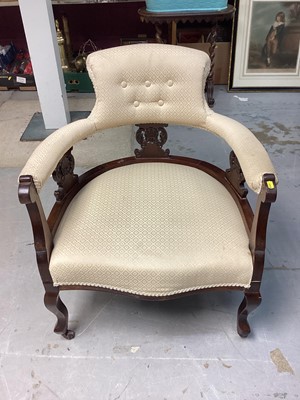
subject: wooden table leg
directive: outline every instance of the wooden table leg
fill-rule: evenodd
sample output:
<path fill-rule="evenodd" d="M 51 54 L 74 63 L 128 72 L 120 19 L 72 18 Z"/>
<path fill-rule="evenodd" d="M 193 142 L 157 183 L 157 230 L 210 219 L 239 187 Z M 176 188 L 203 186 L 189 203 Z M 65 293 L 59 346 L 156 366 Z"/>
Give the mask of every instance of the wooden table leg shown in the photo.
<path fill-rule="evenodd" d="M 207 98 L 208 104 L 211 109 L 214 105 L 215 101 L 213 96 L 214 92 L 214 82 L 213 78 L 214 78 L 215 51 L 216 45 L 217 27 L 215 25 L 212 29 L 211 34 L 209 40 L 210 43 L 209 54 L 211 62 L 211 66 L 210 71 L 208 75 L 206 84 Z"/>
<path fill-rule="evenodd" d="M 173 45 L 177 45 L 177 23 L 174 21 L 172 21 L 171 26 L 171 44 Z"/>

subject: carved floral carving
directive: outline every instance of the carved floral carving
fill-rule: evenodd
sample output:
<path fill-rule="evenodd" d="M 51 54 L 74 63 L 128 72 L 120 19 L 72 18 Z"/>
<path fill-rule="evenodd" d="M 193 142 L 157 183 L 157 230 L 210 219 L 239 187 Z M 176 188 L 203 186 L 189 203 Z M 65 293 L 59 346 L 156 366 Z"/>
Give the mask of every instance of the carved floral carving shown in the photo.
<path fill-rule="evenodd" d="M 73 155 L 71 153 L 72 147 L 60 160 L 52 174 L 53 179 L 58 184 L 58 189 L 54 193 L 57 201 L 61 201 L 64 197 L 66 193 L 69 189 L 78 179 L 78 175 L 75 175 L 74 172 L 75 163 Z"/>
<path fill-rule="evenodd" d="M 245 182 L 245 179 L 241 168 L 238 160 L 234 152 L 232 151 L 231 151 L 229 159 L 230 163 L 230 169 L 226 169 L 226 176 L 227 178 L 234 187 L 235 189 L 242 198 L 246 198 L 246 197 L 248 193 L 248 189 L 244 186 Z"/>
<path fill-rule="evenodd" d="M 136 157 L 168 157 L 170 152 L 169 149 L 161 149 L 167 140 L 167 132 L 165 128 L 168 125 L 164 124 L 148 124 L 146 125 L 139 125 L 139 128 L 136 133 L 136 140 L 140 145 L 142 149 L 135 149 L 135 153 Z"/>

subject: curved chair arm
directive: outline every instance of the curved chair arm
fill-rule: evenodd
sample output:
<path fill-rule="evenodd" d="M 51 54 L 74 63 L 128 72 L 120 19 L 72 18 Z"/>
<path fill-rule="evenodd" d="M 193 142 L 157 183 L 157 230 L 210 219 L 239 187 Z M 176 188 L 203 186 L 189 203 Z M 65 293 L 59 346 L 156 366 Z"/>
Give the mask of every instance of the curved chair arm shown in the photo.
<path fill-rule="evenodd" d="M 233 150 L 240 164 L 247 183 L 250 188 L 257 193 L 261 191 L 263 176 L 265 174 L 273 174 L 276 176 L 275 170 L 269 157 L 262 144 L 258 141 L 250 130 L 240 123 L 228 117 L 212 112 L 207 115 L 205 126 L 199 126 L 224 139 Z M 36 189 L 40 191 L 44 183 L 52 173 L 58 163 L 63 156 L 74 144 L 98 131 L 92 119 L 89 118 L 73 122 L 57 130 L 42 142 L 35 150 L 27 162 L 20 175 L 32 175 Z"/>
<path fill-rule="evenodd" d="M 238 159 L 246 181 L 248 185 L 254 192 L 259 193 L 262 187 L 263 177 L 264 174 L 272 174 L 276 175 L 274 167 L 266 151 L 263 146 L 250 130 L 237 121 L 225 116 L 212 112 L 207 116 L 205 129 L 223 138 L 232 149 Z"/>
<path fill-rule="evenodd" d="M 63 156 L 74 144 L 92 134 L 96 132 L 95 124 L 88 119 L 83 119 L 71 123 L 57 130 L 44 140 L 34 151 L 21 172 L 20 176 L 24 176 L 28 175 L 32 176 L 37 191 L 40 191 L 45 182 L 52 173 L 58 163 Z"/>

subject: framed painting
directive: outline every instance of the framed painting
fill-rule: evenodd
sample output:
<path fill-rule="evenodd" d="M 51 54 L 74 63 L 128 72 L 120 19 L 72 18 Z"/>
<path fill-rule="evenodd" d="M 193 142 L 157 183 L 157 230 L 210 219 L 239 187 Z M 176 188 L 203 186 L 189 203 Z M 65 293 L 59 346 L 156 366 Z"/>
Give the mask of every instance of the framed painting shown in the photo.
<path fill-rule="evenodd" d="M 229 90 L 266 90 L 270 89 L 285 90 L 300 88 L 300 73 L 299 69 L 300 49 L 300 1 L 284 0 L 279 1 L 267 0 L 236 0 L 236 13 L 234 21 L 229 84 Z"/>

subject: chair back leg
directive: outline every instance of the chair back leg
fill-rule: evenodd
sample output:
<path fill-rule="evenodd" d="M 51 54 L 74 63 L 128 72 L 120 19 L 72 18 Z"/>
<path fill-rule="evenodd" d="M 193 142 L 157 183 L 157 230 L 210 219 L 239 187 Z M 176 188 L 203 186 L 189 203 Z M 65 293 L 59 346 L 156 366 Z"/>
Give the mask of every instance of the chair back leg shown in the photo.
<path fill-rule="evenodd" d="M 245 291 L 244 294 L 244 298 L 238 309 L 237 322 L 237 329 L 238 333 L 242 338 L 246 338 L 249 334 L 251 331 L 249 324 L 247 319 L 250 313 L 256 309 L 260 304 L 262 299 L 261 296 L 260 292 L 248 293 L 250 292 Z"/>

